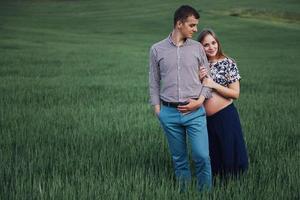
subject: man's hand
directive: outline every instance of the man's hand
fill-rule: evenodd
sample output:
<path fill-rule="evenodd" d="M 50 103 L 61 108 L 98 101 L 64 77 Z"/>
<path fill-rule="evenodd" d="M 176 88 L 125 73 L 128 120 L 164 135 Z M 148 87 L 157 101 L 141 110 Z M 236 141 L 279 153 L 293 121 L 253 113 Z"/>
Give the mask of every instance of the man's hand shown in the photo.
<path fill-rule="evenodd" d="M 177 108 L 180 112 L 185 113 L 193 111 L 197 109 L 202 106 L 203 103 L 205 99 L 205 97 L 201 95 L 198 100 L 189 99 L 188 102 L 190 102 L 186 105 L 178 106 Z"/>
<path fill-rule="evenodd" d="M 160 110 L 160 105 L 154 105 L 154 111 L 157 117 L 159 116 Z"/>

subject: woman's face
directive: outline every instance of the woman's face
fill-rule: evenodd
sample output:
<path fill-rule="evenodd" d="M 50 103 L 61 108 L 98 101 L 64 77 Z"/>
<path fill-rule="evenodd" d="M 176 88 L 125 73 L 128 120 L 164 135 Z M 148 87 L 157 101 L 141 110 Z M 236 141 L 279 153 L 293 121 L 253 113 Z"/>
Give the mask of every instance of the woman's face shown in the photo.
<path fill-rule="evenodd" d="M 218 44 L 217 42 L 212 35 L 209 34 L 205 36 L 201 43 L 202 43 L 203 46 L 206 54 L 209 60 L 210 59 L 214 59 L 216 57 L 218 50 Z"/>

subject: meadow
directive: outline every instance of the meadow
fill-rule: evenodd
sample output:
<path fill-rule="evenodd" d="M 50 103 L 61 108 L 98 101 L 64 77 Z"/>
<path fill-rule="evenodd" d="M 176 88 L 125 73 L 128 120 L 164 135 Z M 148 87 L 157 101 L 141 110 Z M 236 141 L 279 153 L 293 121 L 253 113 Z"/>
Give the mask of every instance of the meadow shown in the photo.
<path fill-rule="evenodd" d="M 0 199 L 174 199 L 285 199 L 300 199 L 300 172 L 299 168 L 300 154 L 300 110 L 299 102 L 300 68 L 298 63 L 300 48 L 300 2 L 295 0 L 254 0 L 250 2 L 241 2 L 236 0 L 202 1 L 183 1 L 91 0 L 1 0 L 0 8 Z M 232 180 L 226 185 L 216 185 L 210 193 L 198 193 L 194 179 L 188 191 L 180 195 L 174 178 L 171 160 L 165 136 L 149 104 L 148 83 L 148 59 L 149 49 L 152 44 L 167 37 L 171 30 L 173 11 L 183 3 L 191 5 L 199 10 L 201 17 L 198 30 L 207 27 L 213 28 L 220 38 L 224 51 L 236 60 L 242 77 L 240 98 L 235 102 L 239 112 L 248 149 L 250 164 L 249 172 L 238 180 Z"/>

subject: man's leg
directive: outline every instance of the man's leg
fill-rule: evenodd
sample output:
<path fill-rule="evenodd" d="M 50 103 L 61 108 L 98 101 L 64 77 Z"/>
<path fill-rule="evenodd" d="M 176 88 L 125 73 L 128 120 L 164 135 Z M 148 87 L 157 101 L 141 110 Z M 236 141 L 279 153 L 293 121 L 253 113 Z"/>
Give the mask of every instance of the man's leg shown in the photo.
<path fill-rule="evenodd" d="M 182 186 L 181 190 L 185 190 L 184 185 L 191 180 L 191 174 L 187 154 L 186 137 L 185 128 L 181 124 L 180 119 L 181 115 L 179 111 L 175 108 L 171 107 L 162 106 L 161 113 L 160 111 L 159 118 L 163 128 L 166 135 L 173 161 L 175 173 L 177 179 Z"/>
<path fill-rule="evenodd" d="M 209 153 L 209 146 L 207 129 L 206 120 L 205 110 L 204 110 L 203 106 L 197 110 L 191 113 L 184 115 L 182 119 L 187 129 L 187 132 L 191 146 L 192 150 L 192 156 L 195 163 L 196 171 L 196 175 L 198 180 L 199 190 L 210 189 L 212 186 L 212 182 L 211 167 Z"/>

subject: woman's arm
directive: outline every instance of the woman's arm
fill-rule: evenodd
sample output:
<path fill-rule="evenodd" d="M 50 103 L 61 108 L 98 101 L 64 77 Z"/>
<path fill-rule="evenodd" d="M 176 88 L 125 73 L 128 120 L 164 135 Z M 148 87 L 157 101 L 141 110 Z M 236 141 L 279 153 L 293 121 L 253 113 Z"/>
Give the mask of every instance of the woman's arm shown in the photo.
<path fill-rule="evenodd" d="M 237 99 L 239 98 L 240 90 L 240 85 L 238 80 L 228 85 L 228 87 L 223 86 L 213 81 L 213 79 L 209 77 L 210 78 L 204 78 L 203 83 L 204 85 L 213 89 L 218 93 L 224 97 L 227 98 Z"/>

